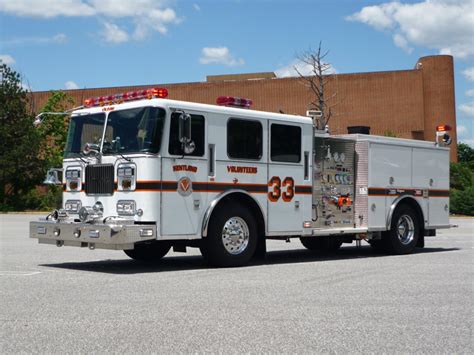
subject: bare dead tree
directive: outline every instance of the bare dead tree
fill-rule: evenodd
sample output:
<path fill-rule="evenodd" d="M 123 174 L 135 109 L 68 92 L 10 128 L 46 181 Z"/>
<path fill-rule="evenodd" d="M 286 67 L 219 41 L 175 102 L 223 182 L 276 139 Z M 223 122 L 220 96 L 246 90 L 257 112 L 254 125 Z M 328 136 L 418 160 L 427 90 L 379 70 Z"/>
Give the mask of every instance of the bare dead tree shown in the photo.
<path fill-rule="evenodd" d="M 310 49 L 297 56 L 298 60 L 310 67 L 310 71 L 309 75 L 301 72 L 302 71 L 295 66 L 294 68 L 303 82 L 308 87 L 312 94 L 312 99 L 309 105 L 309 110 L 315 110 L 320 112 L 320 117 L 315 118 L 314 126 L 318 129 L 324 129 L 333 115 L 333 109 L 337 104 L 335 100 L 337 93 L 328 96 L 327 86 L 330 81 L 335 80 L 335 76 L 332 70 L 332 66 L 324 60 L 330 51 L 322 51 L 322 42 L 320 42 L 317 50 Z"/>

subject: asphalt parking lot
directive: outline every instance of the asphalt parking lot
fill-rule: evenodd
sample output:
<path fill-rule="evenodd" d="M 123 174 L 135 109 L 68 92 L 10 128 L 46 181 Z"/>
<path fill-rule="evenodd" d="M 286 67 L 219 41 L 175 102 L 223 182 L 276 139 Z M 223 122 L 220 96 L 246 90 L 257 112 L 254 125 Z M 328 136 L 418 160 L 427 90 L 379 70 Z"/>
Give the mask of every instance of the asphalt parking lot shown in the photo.
<path fill-rule="evenodd" d="M 28 223 L 39 215 L 0 215 L 0 283 L 1 353 L 87 353 L 91 352 L 162 353 L 218 352 L 223 353 L 315 353 L 419 352 L 426 353 L 473 353 L 473 255 L 474 219 L 451 219 L 459 228 L 441 231 L 436 238 L 427 238 L 426 247 L 411 255 L 389 256 L 375 253 L 367 244 L 358 249 L 355 245 L 344 245 L 336 255 L 326 256 L 307 252 L 297 239 L 290 243 L 269 241 L 267 260 L 247 267 L 230 269 L 213 269 L 206 266 L 197 250 L 191 249 L 187 254 L 171 253 L 157 266 L 138 265 L 120 251 L 106 251 L 41 245 L 28 237 Z"/>

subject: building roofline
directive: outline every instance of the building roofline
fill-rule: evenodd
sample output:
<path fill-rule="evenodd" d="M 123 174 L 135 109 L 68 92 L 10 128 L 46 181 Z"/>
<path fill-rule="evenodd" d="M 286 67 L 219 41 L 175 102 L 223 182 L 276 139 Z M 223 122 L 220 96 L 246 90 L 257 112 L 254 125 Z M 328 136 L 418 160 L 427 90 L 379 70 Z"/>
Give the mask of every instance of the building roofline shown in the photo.
<path fill-rule="evenodd" d="M 226 74 L 216 75 L 208 75 L 207 78 L 213 78 L 215 79 L 222 78 L 226 80 L 213 80 L 207 81 L 187 82 L 152 84 L 133 84 L 103 87 L 95 87 L 75 89 L 53 89 L 37 91 L 31 91 L 34 93 L 47 93 L 52 91 L 75 92 L 104 89 L 108 90 L 124 88 L 142 88 L 158 86 L 164 87 L 169 86 L 192 85 L 215 85 L 221 83 L 238 82 L 242 83 L 247 82 L 251 82 L 273 80 L 296 80 L 300 78 L 298 76 L 288 77 L 264 77 L 274 72 L 257 72 L 253 73 Z M 416 72 L 420 69 L 415 68 L 411 69 L 390 70 L 380 71 L 375 71 L 329 74 L 336 76 L 348 76 L 361 75 L 374 76 L 405 72 Z M 417 63 L 425 59 L 434 58 L 452 58 L 452 55 L 428 55 L 419 58 L 416 62 Z"/>
<path fill-rule="evenodd" d="M 282 80 L 298 80 L 299 76 L 294 76 L 292 77 L 259 78 L 258 80 L 252 79 L 234 80 L 212 81 L 185 82 L 175 83 L 149 84 L 109 86 L 110 87 L 95 87 L 75 89 L 54 89 L 38 91 L 31 91 L 36 94 L 43 93 L 48 93 L 52 91 L 75 92 L 94 90 L 115 89 L 119 90 L 121 88 L 135 88 L 160 87 L 172 86 L 191 85 L 206 85 L 213 86 L 217 84 L 224 83 L 238 82 L 242 83 L 247 82 L 252 83 L 265 81 Z M 416 72 L 420 69 L 413 69 L 390 70 L 384 71 L 361 72 L 347 73 L 343 73 L 329 74 L 336 76 L 344 76 L 367 75 L 373 76 L 404 72 Z"/>

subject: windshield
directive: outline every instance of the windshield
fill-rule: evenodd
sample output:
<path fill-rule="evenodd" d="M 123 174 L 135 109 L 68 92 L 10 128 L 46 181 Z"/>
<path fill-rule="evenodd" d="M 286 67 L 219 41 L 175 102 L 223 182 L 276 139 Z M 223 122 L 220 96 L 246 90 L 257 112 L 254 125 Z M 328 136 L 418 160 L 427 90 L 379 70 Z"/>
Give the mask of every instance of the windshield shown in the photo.
<path fill-rule="evenodd" d="M 142 107 L 131 109 L 110 112 L 107 119 L 107 127 L 101 152 L 105 155 L 119 153 L 119 154 L 143 152 L 158 153 L 161 145 L 161 140 L 165 115 L 165 110 L 160 108 L 152 107 Z M 104 121 L 104 113 L 85 116 L 76 116 L 71 119 L 66 150 L 65 157 L 73 157 L 79 155 L 87 142 L 101 145 Z"/>
<path fill-rule="evenodd" d="M 103 132 L 103 128 L 105 120 L 105 113 L 98 113 L 89 115 L 72 117 L 70 121 L 68 134 L 65 151 L 65 158 L 77 157 L 77 156 L 82 154 L 82 151 L 86 143 L 94 143 L 98 144 L 100 142 Z"/>

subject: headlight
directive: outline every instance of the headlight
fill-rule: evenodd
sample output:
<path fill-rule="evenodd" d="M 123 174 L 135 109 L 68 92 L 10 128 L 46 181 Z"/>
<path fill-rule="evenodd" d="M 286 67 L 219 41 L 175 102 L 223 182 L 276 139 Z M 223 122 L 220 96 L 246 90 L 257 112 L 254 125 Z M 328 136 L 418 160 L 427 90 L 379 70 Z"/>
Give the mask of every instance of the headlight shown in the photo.
<path fill-rule="evenodd" d="M 78 213 L 82 206 L 82 205 L 81 201 L 77 200 L 67 200 L 64 205 L 64 209 L 69 213 L 75 214 Z"/>
<path fill-rule="evenodd" d="M 136 205 L 135 201 L 131 200 L 119 200 L 116 206 L 118 216 L 119 215 L 131 216 L 135 215 L 136 211 Z"/>
<path fill-rule="evenodd" d="M 90 222 L 97 218 L 101 218 L 103 215 L 104 207 L 103 209 L 103 204 L 100 202 L 96 202 L 93 207 L 89 206 L 85 206 L 80 208 L 79 213 L 79 217 L 80 221 L 85 223 Z"/>
<path fill-rule="evenodd" d="M 135 164 L 120 164 L 117 169 L 118 191 L 131 191 L 135 190 L 136 186 L 136 168 Z"/>
<path fill-rule="evenodd" d="M 66 179 L 66 191 L 81 191 L 82 187 L 81 174 L 81 168 L 75 167 L 73 168 L 68 168 L 65 175 Z"/>

